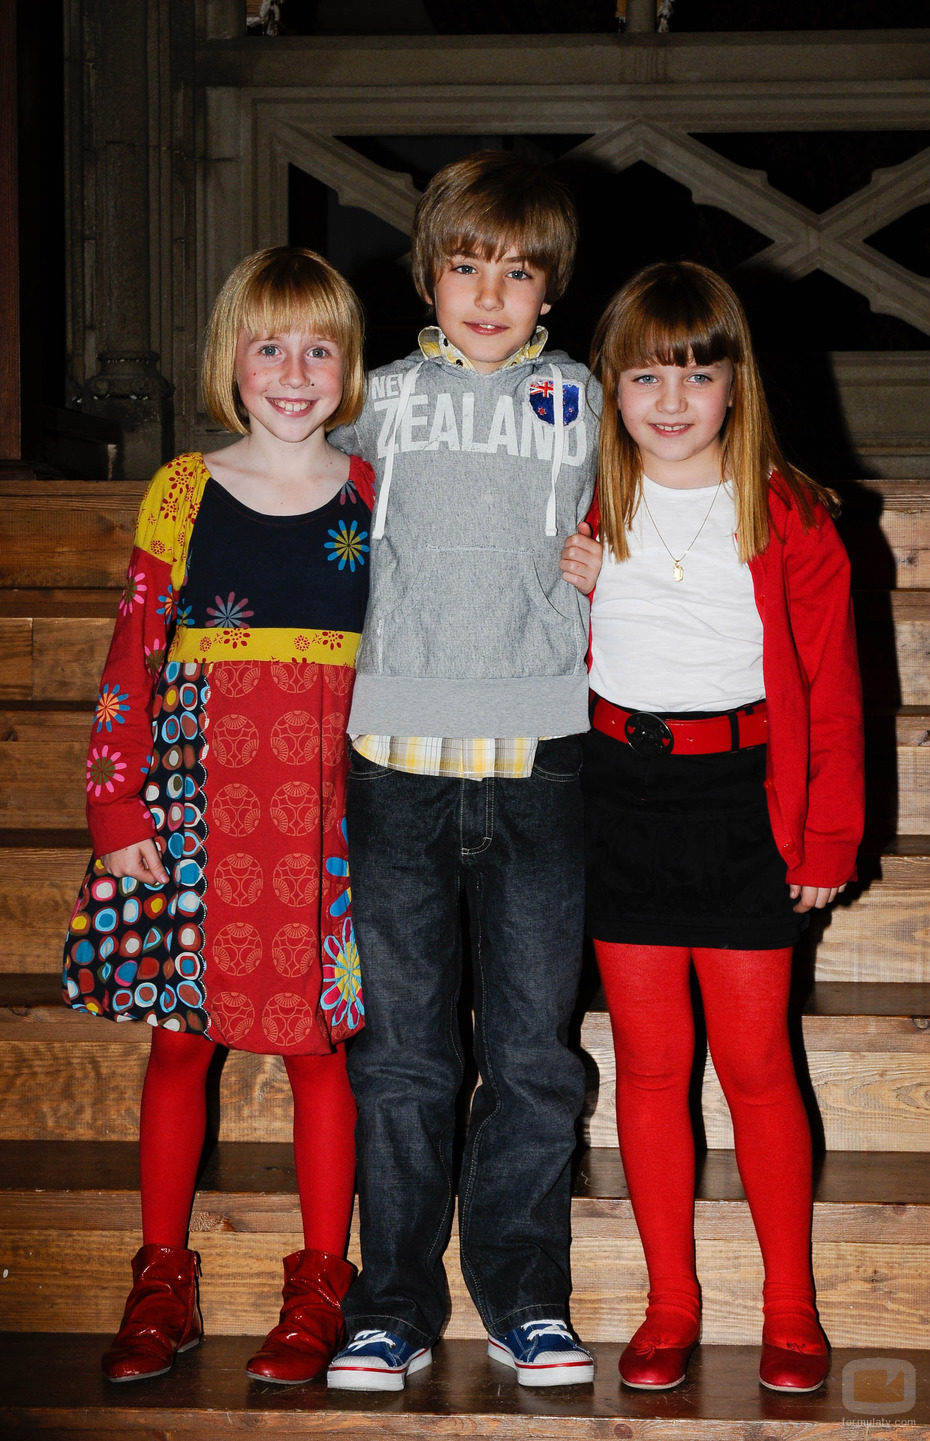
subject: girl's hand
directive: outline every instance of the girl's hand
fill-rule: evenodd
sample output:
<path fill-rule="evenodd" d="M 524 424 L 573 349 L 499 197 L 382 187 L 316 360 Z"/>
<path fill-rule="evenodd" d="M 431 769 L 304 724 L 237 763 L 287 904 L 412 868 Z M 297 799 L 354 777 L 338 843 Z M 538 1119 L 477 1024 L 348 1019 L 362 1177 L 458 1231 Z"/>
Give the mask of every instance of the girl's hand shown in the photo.
<path fill-rule="evenodd" d="M 573 585 L 586 595 L 593 591 L 600 572 L 603 558 L 603 549 L 600 541 L 593 538 L 590 524 L 583 521 L 578 523 L 577 532 L 566 539 L 560 558 L 560 569 L 564 580 Z"/>
<path fill-rule="evenodd" d="M 845 884 L 832 887 L 818 887 L 809 885 L 793 884 L 789 886 L 789 894 L 791 899 L 799 901 L 793 908 L 796 913 L 805 913 L 812 909 L 823 909 L 835 899 L 846 888 Z"/>
<path fill-rule="evenodd" d="M 99 857 L 99 862 L 108 873 L 117 878 L 130 877 L 149 885 L 166 883 L 169 877 L 153 839 L 145 840 L 103 855 Z"/>

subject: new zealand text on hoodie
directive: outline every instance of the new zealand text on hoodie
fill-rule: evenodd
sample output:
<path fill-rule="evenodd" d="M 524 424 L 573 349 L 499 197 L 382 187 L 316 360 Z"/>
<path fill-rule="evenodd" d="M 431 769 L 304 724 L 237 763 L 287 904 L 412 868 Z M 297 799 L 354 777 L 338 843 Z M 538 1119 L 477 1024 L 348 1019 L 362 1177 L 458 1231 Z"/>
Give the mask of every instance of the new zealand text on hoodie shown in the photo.
<path fill-rule="evenodd" d="M 461 736 L 554 736 L 588 729 L 586 653 L 588 638 L 588 600 L 560 577 L 559 558 L 564 542 L 587 512 L 595 480 L 600 391 L 585 367 L 558 351 L 483 374 L 416 353 L 371 373 L 366 404 L 357 424 L 332 433 L 336 444 L 367 459 L 376 470 L 377 499 L 372 525 L 370 594 L 349 724 L 350 734 Z"/>

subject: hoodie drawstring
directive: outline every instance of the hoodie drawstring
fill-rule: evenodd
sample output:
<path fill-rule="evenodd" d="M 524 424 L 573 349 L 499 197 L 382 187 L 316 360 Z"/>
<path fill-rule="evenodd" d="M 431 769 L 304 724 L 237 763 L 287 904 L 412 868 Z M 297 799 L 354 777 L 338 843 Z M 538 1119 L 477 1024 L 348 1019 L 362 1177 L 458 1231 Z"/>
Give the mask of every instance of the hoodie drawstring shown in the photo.
<path fill-rule="evenodd" d="M 545 535 L 550 536 L 557 535 L 556 518 L 556 484 L 562 460 L 564 445 L 564 385 L 561 371 L 552 364 L 553 386 L 553 413 L 554 433 L 553 456 L 551 476 L 551 487 L 546 510 Z"/>
<path fill-rule="evenodd" d="M 401 387 L 388 439 L 384 473 L 379 491 L 372 533 L 373 540 L 381 539 L 384 534 L 387 507 L 393 471 L 397 432 L 404 412 L 408 404 L 417 377 L 424 362 L 421 361 L 407 372 Z"/>

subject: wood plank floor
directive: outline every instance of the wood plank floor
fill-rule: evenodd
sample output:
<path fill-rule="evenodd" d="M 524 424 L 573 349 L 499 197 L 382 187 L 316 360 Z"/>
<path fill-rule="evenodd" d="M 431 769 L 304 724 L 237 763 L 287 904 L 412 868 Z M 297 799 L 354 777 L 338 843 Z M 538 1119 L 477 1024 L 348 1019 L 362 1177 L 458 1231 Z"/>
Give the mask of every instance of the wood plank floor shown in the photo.
<path fill-rule="evenodd" d="M 591 1386 L 531 1389 L 517 1385 L 512 1373 L 488 1358 L 482 1341 L 452 1341 L 436 1346 L 434 1364 L 409 1380 L 405 1392 L 381 1395 L 328 1392 L 322 1381 L 285 1389 L 249 1381 L 243 1367 L 258 1338 L 209 1336 L 201 1347 L 182 1356 L 169 1375 L 129 1386 L 108 1384 L 99 1370 L 100 1337 L 34 1334 L 0 1337 L 0 1365 L 5 1378 L 0 1404 L 0 1433 L 5 1437 L 93 1437 L 97 1441 L 205 1441 L 243 1433 L 285 1437 L 396 1438 L 429 1436 L 514 1439 L 551 1437 L 577 1441 L 771 1441 L 878 1441 L 878 1437 L 913 1441 L 930 1436 L 930 1352 L 835 1352 L 826 1388 L 812 1396 L 784 1396 L 766 1391 L 757 1381 L 758 1351 L 755 1347 L 700 1347 L 692 1361 L 687 1382 L 675 1391 L 651 1395 L 622 1389 L 617 1376 L 618 1344 L 593 1346 L 598 1370 Z"/>

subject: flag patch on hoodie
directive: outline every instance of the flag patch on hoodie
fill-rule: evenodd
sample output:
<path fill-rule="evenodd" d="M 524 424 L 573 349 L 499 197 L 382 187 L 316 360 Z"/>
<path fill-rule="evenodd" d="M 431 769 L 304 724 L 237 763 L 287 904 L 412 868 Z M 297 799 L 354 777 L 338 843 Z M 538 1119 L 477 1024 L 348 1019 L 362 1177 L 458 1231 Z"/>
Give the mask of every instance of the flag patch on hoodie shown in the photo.
<path fill-rule="evenodd" d="M 534 412 L 541 420 L 550 425 L 554 424 L 554 399 L 555 383 L 551 380 L 533 380 L 529 387 L 529 402 Z M 578 417 L 579 409 L 579 388 L 577 384 L 563 383 L 561 388 L 562 396 L 562 414 L 563 424 L 568 425 Z"/>

